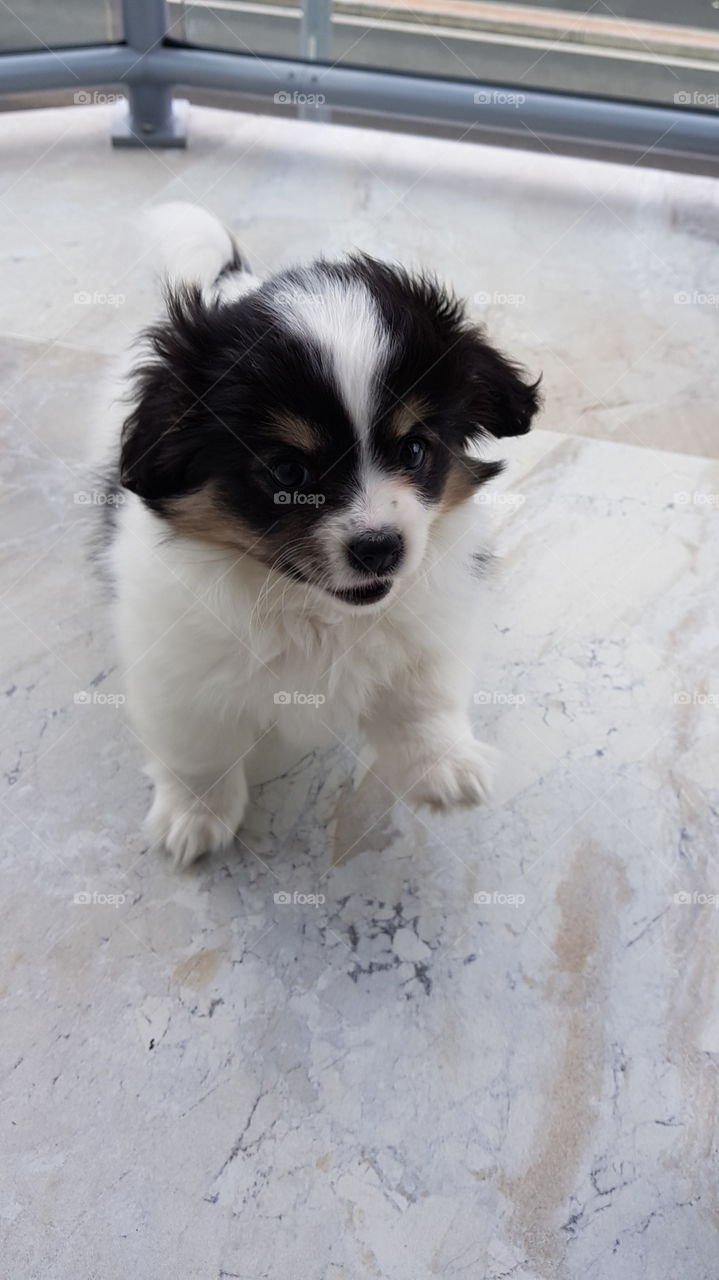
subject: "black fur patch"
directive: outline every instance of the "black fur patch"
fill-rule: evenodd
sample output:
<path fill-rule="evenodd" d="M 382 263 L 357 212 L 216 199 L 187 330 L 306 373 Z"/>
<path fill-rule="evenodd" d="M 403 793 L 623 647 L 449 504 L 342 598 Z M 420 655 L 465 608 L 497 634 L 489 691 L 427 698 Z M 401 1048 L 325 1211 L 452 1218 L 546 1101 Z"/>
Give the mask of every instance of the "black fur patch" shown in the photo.
<path fill-rule="evenodd" d="M 461 499 L 497 473 L 501 464 L 470 459 L 467 443 L 487 435 L 502 437 L 526 432 L 538 405 L 538 383 L 527 383 L 521 370 L 490 345 L 483 331 L 468 322 L 462 305 L 431 278 L 413 276 L 363 255 L 338 264 L 320 262 L 308 270 L 283 272 L 244 297 L 229 303 L 206 301 L 197 287 L 184 287 L 167 298 L 167 318 L 148 331 L 149 356 L 136 372 L 135 406 L 123 426 L 120 480 L 152 509 L 170 519 L 179 499 L 211 490 L 215 513 L 236 521 L 262 541 L 261 557 L 274 562 L 291 541 L 304 545 L 316 521 L 342 508 L 356 490 L 361 452 L 349 415 L 339 396 L 326 353 L 290 326 L 272 299 L 296 286 L 321 288 L 327 281 L 366 286 L 376 302 L 392 353 L 375 390 L 376 410 L 370 436 L 372 452 L 383 471 L 403 474 L 427 503 L 439 503 L 450 485 Z M 413 401 L 422 407 L 412 432 L 424 446 L 422 466 L 408 471 L 392 419 Z M 317 443 L 309 454 L 281 442 L 277 428 L 278 414 L 310 423 Z M 300 463 L 307 473 L 300 490 L 284 501 L 274 472 L 278 463 Z"/>

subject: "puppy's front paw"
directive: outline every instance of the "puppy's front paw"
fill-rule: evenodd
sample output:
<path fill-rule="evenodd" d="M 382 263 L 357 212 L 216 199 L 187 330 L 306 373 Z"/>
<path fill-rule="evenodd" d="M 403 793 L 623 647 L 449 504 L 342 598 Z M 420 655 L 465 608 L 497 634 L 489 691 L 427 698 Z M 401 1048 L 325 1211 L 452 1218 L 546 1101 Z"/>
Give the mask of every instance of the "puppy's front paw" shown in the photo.
<path fill-rule="evenodd" d="M 184 813 L 159 817 L 155 812 L 156 805 L 154 803 L 147 820 L 147 829 L 154 843 L 162 844 L 172 859 L 175 869 L 180 870 L 188 867 L 203 854 L 219 851 L 231 843 L 234 837 L 234 831 L 229 830 L 223 821 L 201 808 L 191 808 Z"/>
<path fill-rule="evenodd" d="M 405 799 L 416 806 L 427 806 L 435 812 L 447 812 L 458 807 L 472 807 L 487 801 L 490 797 L 500 754 L 485 744 L 471 740 L 454 746 L 428 766 L 406 794 Z"/>
<path fill-rule="evenodd" d="M 186 869 L 203 854 L 217 852 L 231 845 L 244 813 L 247 796 L 247 790 L 243 779 L 235 794 L 228 795 L 226 787 L 221 788 L 220 795 L 214 787 L 203 799 L 198 799 L 185 789 L 174 783 L 157 785 L 152 805 L 146 820 L 146 828 L 153 843 L 164 847 L 172 859 L 175 870 Z"/>

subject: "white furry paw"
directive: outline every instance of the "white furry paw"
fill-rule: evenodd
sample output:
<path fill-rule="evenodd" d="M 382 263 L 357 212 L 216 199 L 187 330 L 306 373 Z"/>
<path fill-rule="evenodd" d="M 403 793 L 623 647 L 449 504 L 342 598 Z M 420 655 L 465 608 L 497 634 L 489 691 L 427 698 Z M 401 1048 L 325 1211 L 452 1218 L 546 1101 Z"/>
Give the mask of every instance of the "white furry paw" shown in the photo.
<path fill-rule="evenodd" d="M 218 852 L 230 846 L 244 814 L 247 797 L 247 786 L 242 778 L 234 794 L 228 794 L 228 788 L 219 784 L 199 800 L 178 784 L 159 783 L 156 787 L 154 799 L 145 824 L 153 844 L 164 847 L 171 858 L 176 871 L 185 869 L 204 854 Z"/>
<path fill-rule="evenodd" d="M 415 806 L 427 806 L 435 812 L 447 812 L 457 808 L 473 807 L 489 800 L 500 754 L 485 744 L 472 740 L 454 746 L 425 769 L 408 791 L 404 798 Z"/>

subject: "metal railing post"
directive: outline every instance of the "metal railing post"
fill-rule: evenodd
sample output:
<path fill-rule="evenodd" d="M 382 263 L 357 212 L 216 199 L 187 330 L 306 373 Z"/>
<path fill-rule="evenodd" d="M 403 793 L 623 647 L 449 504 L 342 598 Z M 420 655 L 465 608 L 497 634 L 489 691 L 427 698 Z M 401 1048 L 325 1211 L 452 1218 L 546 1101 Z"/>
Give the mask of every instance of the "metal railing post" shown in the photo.
<path fill-rule="evenodd" d="M 332 15 L 332 0 L 303 0 L 300 42 L 300 56 L 308 61 L 329 63 L 331 59 Z"/>
<path fill-rule="evenodd" d="M 161 47 L 168 30 L 168 12 L 165 0 L 122 0 L 123 25 L 125 42 L 136 55 L 136 61 L 122 80 L 127 88 L 127 102 L 120 103 L 113 127 L 112 140 L 114 146 L 181 147 L 186 146 L 186 103 L 173 100 L 171 87 L 153 77 L 150 67 L 143 65 L 147 56 Z"/>
<path fill-rule="evenodd" d="M 310 62 L 332 63 L 332 10 L 333 0 L 302 0 L 302 16 L 300 34 L 300 57 Z M 331 110 L 316 103 L 303 103 L 299 102 L 299 118 L 328 122 L 331 118 Z"/>

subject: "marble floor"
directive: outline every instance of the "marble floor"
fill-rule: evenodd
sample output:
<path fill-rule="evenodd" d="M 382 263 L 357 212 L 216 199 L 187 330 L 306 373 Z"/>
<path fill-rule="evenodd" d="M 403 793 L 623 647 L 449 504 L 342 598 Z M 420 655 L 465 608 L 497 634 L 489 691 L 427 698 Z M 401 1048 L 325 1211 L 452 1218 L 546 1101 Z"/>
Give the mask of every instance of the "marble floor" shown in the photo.
<path fill-rule="evenodd" d="M 25 1280 L 376 1280 L 678 1280 L 716 1280 L 718 1251 L 719 963 L 717 586 L 719 482 L 716 250 L 719 186 L 707 179 L 193 108 L 191 146 L 185 153 L 111 152 L 108 108 L 78 106 L 2 117 L 0 410 L 2 415 L 3 827 L 0 1233 L 5 1274 Z M 100 591 L 86 570 L 87 486 L 82 467 L 96 422 L 97 386 L 110 361 L 153 310 L 154 280 L 131 220 L 142 205 L 169 198 L 196 199 L 218 212 L 237 234 L 255 270 L 353 247 L 435 268 L 458 288 L 504 345 L 545 378 L 546 410 L 536 433 L 507 444 L 508 467 L 489 504 L 499 556 L 476 643 L 476 730 L 505 751 L 498 796 L 487 809 L 442 819 L 386 805 L 348 747 L 260 763 L 249 820 L 236 850 L 177 877 L 142 838 L 147 792 L 134 739 L 123 723 L 121 682 Z"/>

